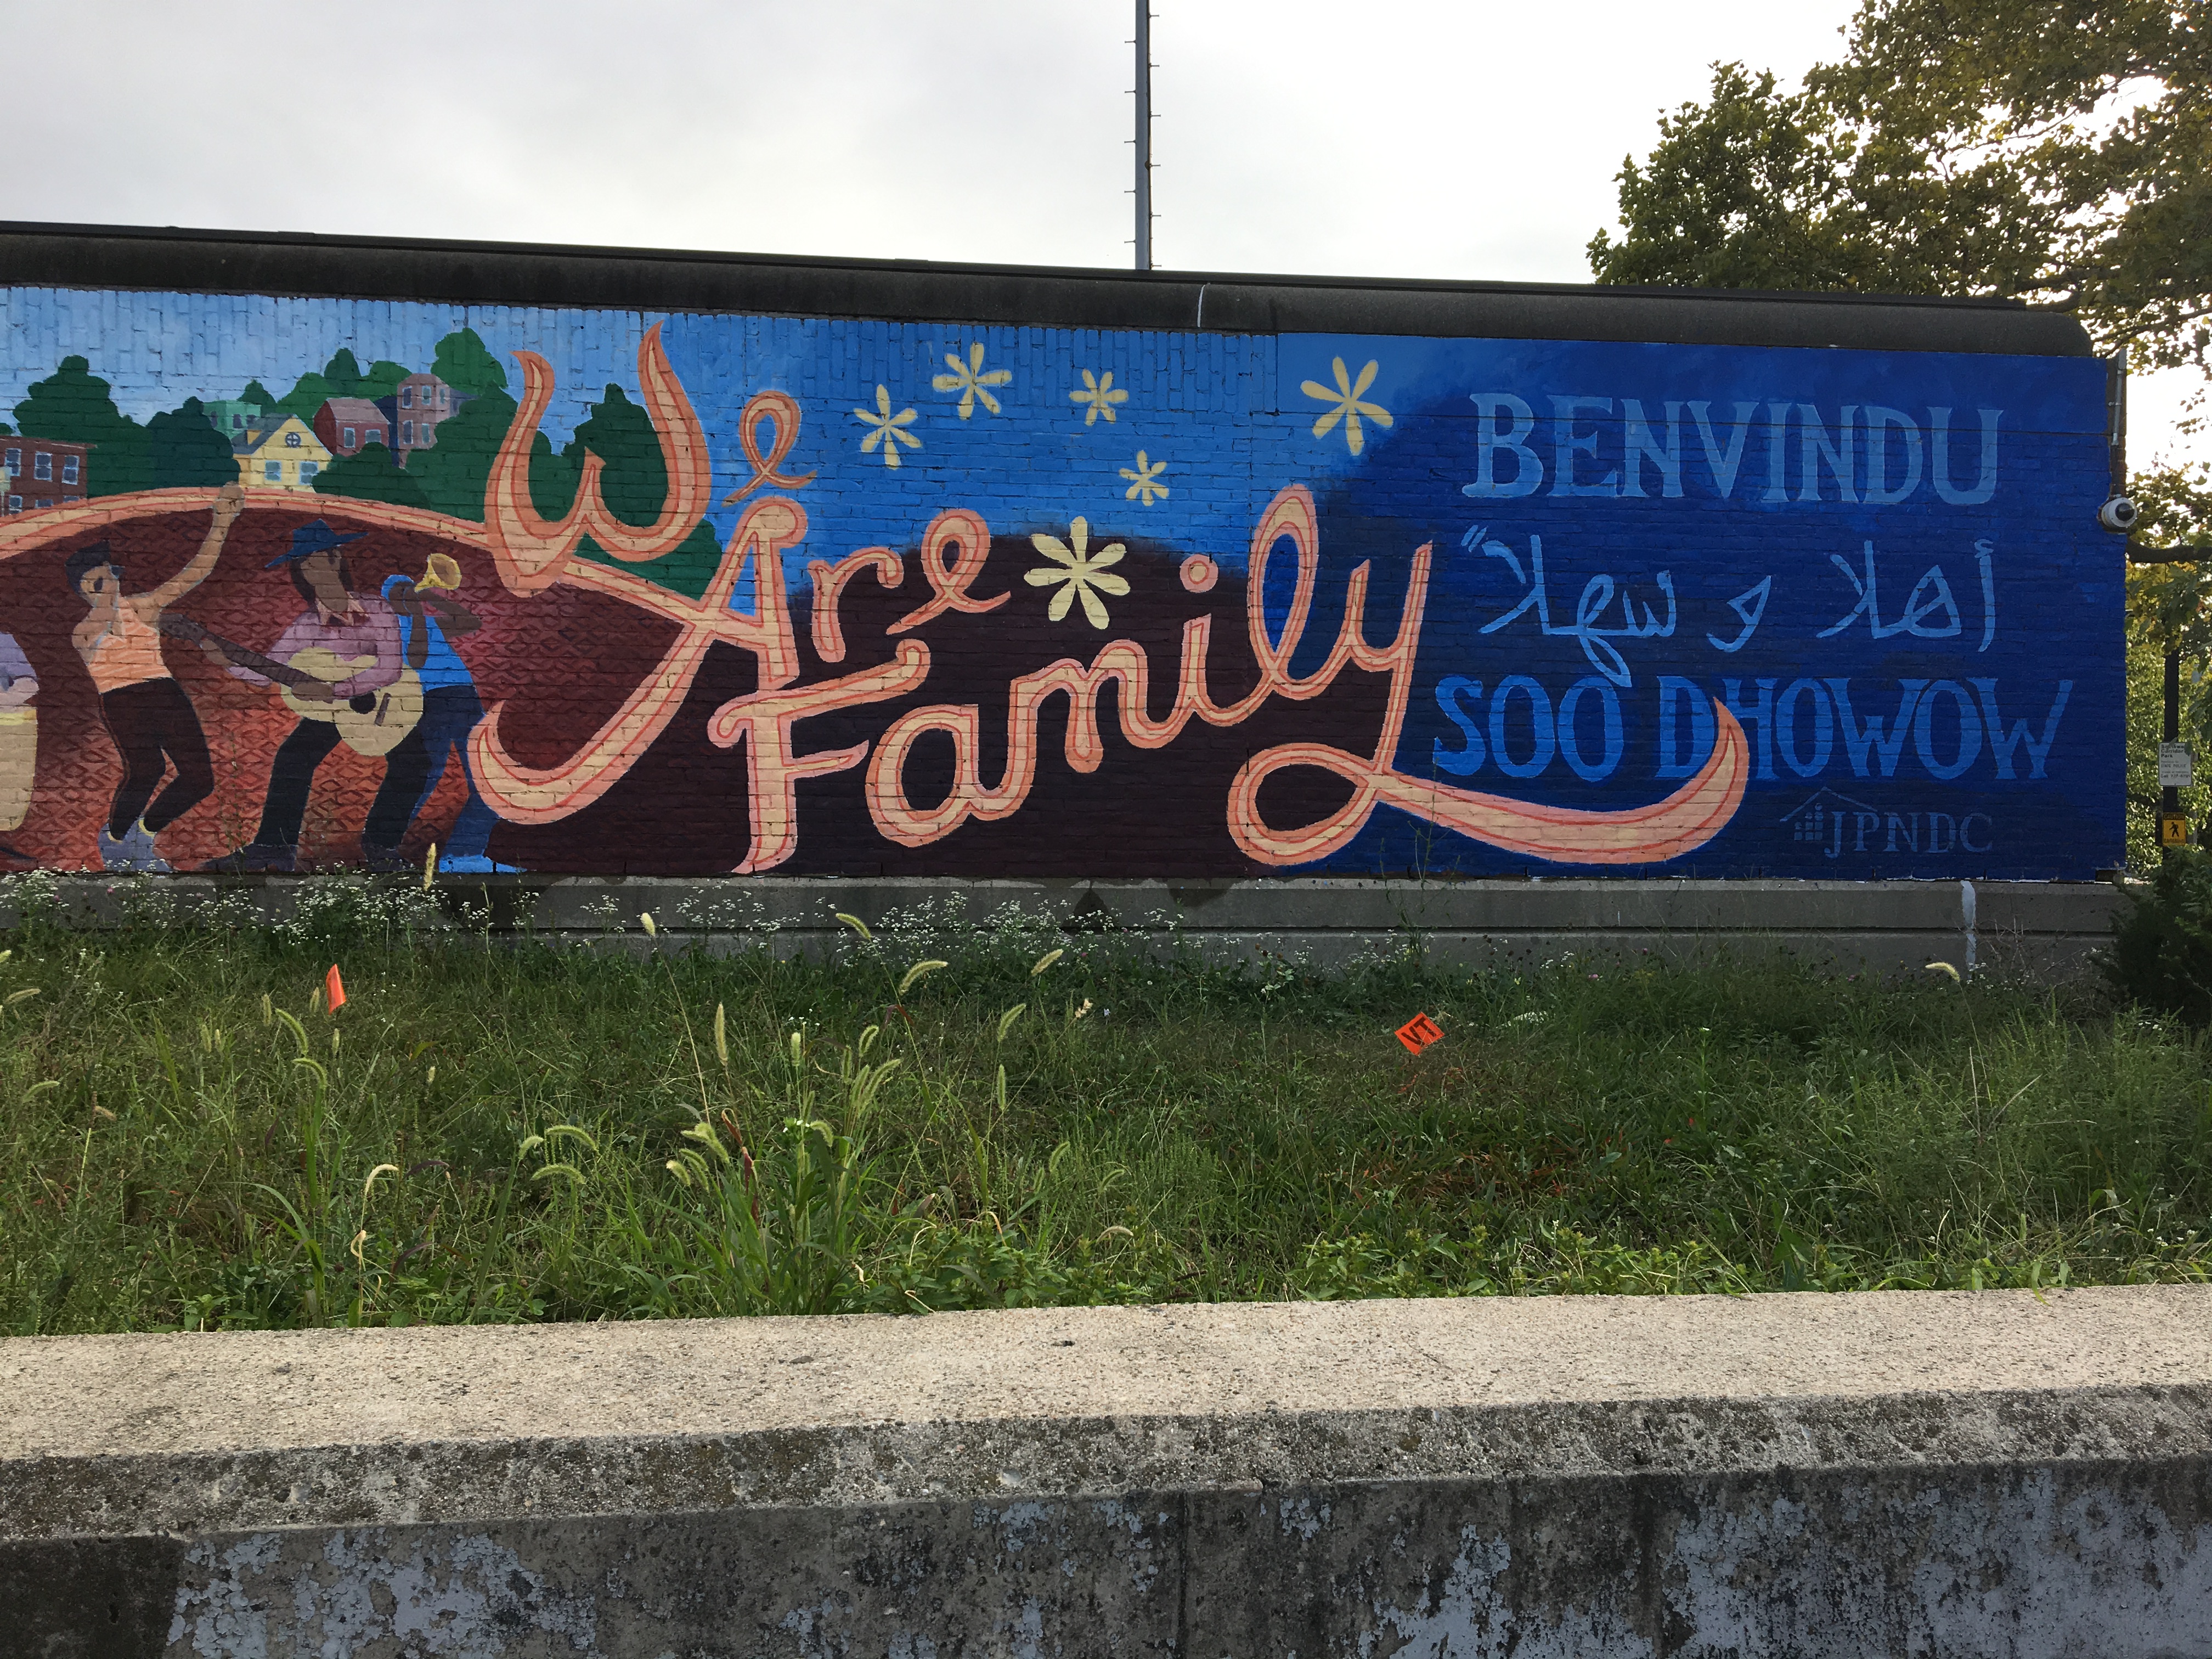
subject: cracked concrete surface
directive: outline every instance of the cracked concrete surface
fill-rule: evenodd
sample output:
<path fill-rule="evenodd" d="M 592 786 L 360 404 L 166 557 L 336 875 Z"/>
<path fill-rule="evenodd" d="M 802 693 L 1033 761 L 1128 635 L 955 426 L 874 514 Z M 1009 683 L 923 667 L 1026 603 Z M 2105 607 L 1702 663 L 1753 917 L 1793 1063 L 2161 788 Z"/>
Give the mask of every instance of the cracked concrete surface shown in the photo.
<path fill-rule="evenodd" d="M 223 1656 L 1053 1654 L 1805 1655 L 2212 1655 L 2212 1289 L 2140 1287 L 2047 1292 L 1510 1300 L 1056 1310 L 931 1316 L 30 1340 L 0 1345 L 0 1654 Z"/>

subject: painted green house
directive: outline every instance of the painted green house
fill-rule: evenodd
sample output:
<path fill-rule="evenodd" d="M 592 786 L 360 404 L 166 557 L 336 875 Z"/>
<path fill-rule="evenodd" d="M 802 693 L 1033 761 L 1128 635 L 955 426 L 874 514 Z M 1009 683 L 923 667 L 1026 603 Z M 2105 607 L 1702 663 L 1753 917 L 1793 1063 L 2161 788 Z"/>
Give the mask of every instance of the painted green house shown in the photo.
<path fill-rule="evenodd" d="M 204 412 L 216 431 L 234 442 L 242 438 L 250 424 L 258 424 L 266 412 L 259 404 L 241 400 L 219 400 L 203 403 Z"/>

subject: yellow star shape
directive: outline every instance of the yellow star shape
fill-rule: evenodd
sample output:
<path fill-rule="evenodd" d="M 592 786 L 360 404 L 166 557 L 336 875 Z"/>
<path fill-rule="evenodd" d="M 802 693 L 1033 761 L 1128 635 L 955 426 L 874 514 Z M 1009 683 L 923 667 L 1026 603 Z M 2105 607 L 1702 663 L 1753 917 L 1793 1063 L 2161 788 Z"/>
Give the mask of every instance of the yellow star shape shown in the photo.
<path fill-rule="evenodd" d="M 1120 476 L 1131 483 L 1125 493 L 1125 499 L 1138 500 L 1146 507 L 1153 504 L 1156 499 L 1166 497 L 1170 493 L 1169 488 L 1158 481 L 1165 470 L 1166 462 L 1148 463 L 1147 453 L 1140 449 L 1136 454 L 1136 469 L 1120 468 Z"/>
<path fill-rule="evenodd" d="M 1115 420 L 1115 405 L 1127 401 L 1129 395 L 1127 390 L 1113 387 L 1113 374 L 1109 370 L 1102 377 L 1087 368 L 1082 371 L 1085 386 L 1069 392 L 1071 401 L 1088 404 L 1085 417 L 1086 428 L 1102 415 L 1109 423 Z"/>
<path fill-rule="evenodd" d="M 921 439 L 902 429 L 918 418 L 917 411 L 911 406 L 894 415 L 888 389 L 880 383 L 877 389 L 878 410 L 875 413 L 857 406 L 853 411 L 855 417 L 873 428 L 861 441 L 862 453 L 872 453 L 881 445 L 885 466 L 896 469 L 902 463 L 898 446 L 901 442 L 917 449 L 921 447 Z"/>
<path fill-rule="evenodd" d="M 1127 580 L 1106 569 L 1126 556 L 1125 544 L 1113 542 L 1091 555 L 1087 550 L 1089 527 L 1085 518 L 1078 516 L 1071 522 L 1069 544 L 1043 532 L 1031 535 L 1034 548 L 1054 563 L 1026 571 L 1024 580 L 1032 586 L 1062 585 L 1048 607 L 1048 621 L 1058 622 L 1066 617 L 1079 594 L 1089 622 L 1102 631 L 1109 626 L 1109 615 L 1097 593 L 1126 596 L 1130 590 Z"/>
<path fill-rule="evenodd" d="M 1001 412 L 1000 403 L 987 388 L 1005 385 L 1012 380 L 1012 370 L 1000 369 L 983 374 L 981 367 L 987 352 L 984 343 L 977 341 L 970 345 L 969 361 L 964 364 L 957 354 L 947 354 L 945 361 L 952 372 L 936 375 L 931 384 L 939 392 L 962 392 L 957 412 L 963 421 L 969 418 L 977 400 L 993 415 Z"/>
<path fill-rule="evenodd" d="M 1332 360 L 1335 383 L 1334 390 L 1311 379 L 1302 382 L 1301 392 L 1310 398 L 1334 404 L 1315 422 L 1311 434 L 1316 438 L 1325 437 L 1341 419 L 1345 423 L 1349 453 L 1356 457 L 1364 450 L 1363 415 L 1386 429 L 1394 424 L 1389 412 L 1381 405 L 1363 400 L 1363 396 L 1374 381 L 1378 371 L 1378 362 L 1371 359 L 1360 372 L 1356 383 L 1349 376 L 1345 361 L 1340 356 Z"/>

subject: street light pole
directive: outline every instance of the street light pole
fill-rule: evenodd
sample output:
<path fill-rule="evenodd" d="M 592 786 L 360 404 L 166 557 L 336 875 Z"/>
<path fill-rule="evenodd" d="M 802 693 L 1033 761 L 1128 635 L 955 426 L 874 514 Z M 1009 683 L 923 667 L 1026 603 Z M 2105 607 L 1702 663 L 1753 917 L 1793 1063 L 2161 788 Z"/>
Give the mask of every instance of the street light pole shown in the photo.
<path fill-rule="evenodd" d="M 1135 269 L 1145 271 L 1152 269 L 1150 133 L 1151 119 L 1149 37 L 1150 0 L 1135 0 Z"/>
<path fill-rule="evenodd" d="M 2180 676 L 2180 653 L 2170 649 L 2165 655 L 2164 672 L 2162 737 L 2165 744 L 2176 744 L 2179 738 Z M 2169 785 L 2161 787 L 2160 816 L 2178 815 L 2181 810 L 2179 788 Z"/>

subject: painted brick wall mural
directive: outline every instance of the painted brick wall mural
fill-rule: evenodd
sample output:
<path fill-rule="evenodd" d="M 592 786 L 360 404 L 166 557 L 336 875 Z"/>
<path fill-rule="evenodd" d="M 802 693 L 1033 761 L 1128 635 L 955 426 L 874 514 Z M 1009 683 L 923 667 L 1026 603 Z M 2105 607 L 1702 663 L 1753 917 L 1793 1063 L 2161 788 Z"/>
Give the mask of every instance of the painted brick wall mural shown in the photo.
<path fill-rule="evenodd" d="M 1175 333 L 13 288 L 0 361 L 8 492 L 0 546 L 0 838 L 21 865 L 155 869 L 419 866 L 433 845 L 461 871 L 1132 875 L 1498 873 L 2084 878 L 2121 854 L 2120 555 L 2094 522 L 2108 478 L 2104 366 L 2090 358 L 1293 334 Z"/>

